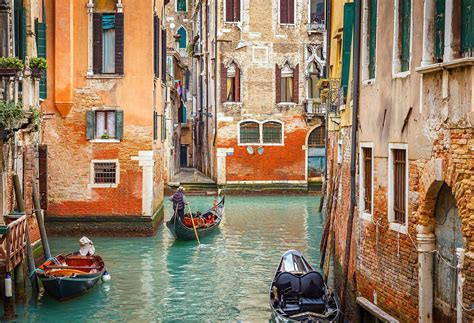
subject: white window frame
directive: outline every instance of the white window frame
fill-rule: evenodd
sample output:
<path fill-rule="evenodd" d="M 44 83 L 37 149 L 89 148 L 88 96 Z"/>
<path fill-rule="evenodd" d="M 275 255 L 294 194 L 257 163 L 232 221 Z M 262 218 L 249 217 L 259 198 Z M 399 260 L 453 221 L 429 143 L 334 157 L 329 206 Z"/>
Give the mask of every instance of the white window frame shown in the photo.
<path fill-rule="evenodd" d="M 297 9 L 298 1 L 296 0 L 294 0 L 294 13 L 293 11 L 294 18 L 294 23 L 282 23 L 281 20 L 281 1 L 283 0 L 278 0 L 278 21 L 280 26 L 296 26 L 297 24 Z"/>
<path fill-rule="evenodd" d="M 377 18 L 376 35 L 375 58 L 375 74 L 374 78 L 369 78 L 369 74 L 370 44 L 368 40 L 369 34 L 369 15 L 368 0 L 363 0 L 363 11 L 362 40 L 363 44 L 362 49 L 362 61 L 363 59 L 362 68 L 362 84 L 366 85 L 369 84 L 374 84 L 376 80 L 377 70 L 377 55 L 378 41 L 379 31 L 378 33 L 379 25 L 378 21 L 379 3 L 381 1 L 377 1 Z"/>
<path fill-rule="evenodd" d="M 390 229 L 398 232 L 403 234 L 407 234 L 408 220 L 408 214 L 409 212 L 408 207 L 409 177 L 409 167 L 408 148 L 408 144 L 402 143 L 389 143 L 388 160 L 388 212 L 388 220 L 390 227 Z M 394 203 L 394 183 L 393 154 L 393 150 L 406 150 L 406 169 L 405 174 L 406 178 L 405 197 L 405 224 L 394 223 L 394 217 L 395 217 L 393 209 Z"/>
<path fill-rule="evenodd" d="M 284 122 L 277 120 L 271 119 L 267 120 L 259 121 L 255 119 L 247 119 L 239 122 L 238 121 L 237 128 L 237 132 L 238 146 L 284 146 L 284 133 L 285 135 L 284 126 Z M 259 142 L 257 143 L 241 143 L 240 138 L 240 125 L 246 122 L 254 122 L 258 124 L 259 126 Z M 269 122 L 273 122 L 281 124 L 282 130 L 282 134 L 281 143 L 263 143 L 263 124 L 267 123 Z"/>
<path fill-rule="evenodd" d="M 309 28 L 308 26 L 309 31 L 310 30 L 319 30 L 317 29 L 312 29 L 311 26 L 311 0 L 308 0 L 308 20 L 307 20 Z M 326 10 L 327 0 L 323 0 L 324 4 L 324 15 L 325 13 L 324 19 L 325 23 L 327 20 L 327 15 L 326 17 L 327 12 Z M 324 23 L 323 26 L 323 30 L 327 29 L 326 28 Z"/>
<path fill-rule="evenodd" d="M 243 1 L 245 0 L 240 0 L 240 14 L 239 21 L 227 21 L 226 18 L 226 12 L 227 0 L 224 0 L 223 3 L 223 15 L 224 23 L 229 24 L 238 24 L 242 22 L 243 14 Z"/>
<path fill-rule="evenodd" d="M 175 12 L 178 13 L 187 13 L 189 11 L 188 8 L 188 0 L 184 0 L 186 1 L 186 10 L 184 11 L 178 11 L 178 0 L 176 0 L 175 3 Z"/>
<path fill-rule="evenodd" d="M 392 78 L 403 78 L 407 77 L 411 74 L 411 70 L 413 57 L 413 8 L 413 0 L 410 0 L 411 5 L 410 22 L 410 41 L 409 48 L 410 53 L 408 70 L 401 72 L 401 60 L 399 57 L 399 51 L 400 49 L 398 45 L 399 41 L 399 28 L 398 20 L 399 12 L 399 0 L 394 0 L 394 36 L 393 41 L 392 64 Z"/>
<path fill-rule="evenodd" d="M 88 188 L 117 188 L 120 183 L 120 167 L 119 160 L 117 159 L 95 159 L 90 161 L 90 177 L 89 181 Z M 115 163 L 116 165 L 116 171 L 115 178 L 116 180 L 114 184 L 108 183 L 95 183 L 95 170 L 94 165 L 97 163 Z"/>
<path fill-rule="evenodd" d="M 360 217 L 365 220 L 372 221 L 373 216 L 374 204 L 374 157 L 373 142 L 361 142 L 359 150 L 359 193 Z M 370 213 L 366 212 L 364 207 L 365 201 L 364 202 L 365 196 L 365 190 L 364 183 L 365 173 L 364 168 L 365 170 L 364 163 L 365 156 L 362 148 L 370 148 L 372 151 L 372 164 L 371 171 L 372 177 L 371 175 L 372 180 L 371 185 L 371 208 Z"/>

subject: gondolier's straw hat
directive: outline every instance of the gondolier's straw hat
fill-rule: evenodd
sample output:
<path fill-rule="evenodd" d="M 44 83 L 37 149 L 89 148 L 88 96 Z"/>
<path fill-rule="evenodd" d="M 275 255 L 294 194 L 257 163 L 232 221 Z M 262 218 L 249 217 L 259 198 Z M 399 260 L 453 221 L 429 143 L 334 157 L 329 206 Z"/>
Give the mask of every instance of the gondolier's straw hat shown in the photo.
<path fill-rule="evenodd" d="M 84 235 L 79 241 L 80 246 L 79 253 L 84 256 L 88 254 L 93 255 L 95 252 L 95 248 L 92 241 L 86 237 Z"/>
<path fill-rule="evenodd" d="M 178 191 L 185 191 L 185 188 L 183 186 L 179 186 L 178 189 Z"/>

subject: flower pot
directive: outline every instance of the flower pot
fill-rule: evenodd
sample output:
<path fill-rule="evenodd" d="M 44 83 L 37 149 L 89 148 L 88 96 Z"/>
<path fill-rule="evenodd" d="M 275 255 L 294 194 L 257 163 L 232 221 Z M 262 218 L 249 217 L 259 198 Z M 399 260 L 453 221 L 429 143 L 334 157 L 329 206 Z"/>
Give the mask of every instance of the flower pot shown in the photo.
<path fill-rule="evenodd" d="M 18 71 L 17 69 L 13 68 L 8 68 L 0 67 L 0 77 L 15 77 L 17 75 Z"/>
<path fill-rule="evenodd" d="M 31 70 L 31 74 L 33 78 L 40 79 L 42 78 L 43 74 L 43 70 L 39 68 L 32 68 Z"/>

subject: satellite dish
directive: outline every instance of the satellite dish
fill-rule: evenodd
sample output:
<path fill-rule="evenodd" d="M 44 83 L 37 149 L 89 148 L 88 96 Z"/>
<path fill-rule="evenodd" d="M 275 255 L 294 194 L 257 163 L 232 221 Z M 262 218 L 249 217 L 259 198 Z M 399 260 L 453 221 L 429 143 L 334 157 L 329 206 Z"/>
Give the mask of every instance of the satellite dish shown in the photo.
<path fill-rule="evenodd" d="M 247 148 L 247 152 L 251 155 L 255 154 L 254 153 L 254 151 L 253 147 L 248 146 Z"/>
<path fill-rule="evenodd" d="M 257 151 L 258 151 L 258 154 L 261 155 L 264 153 L 264 147 L 260 146 Z"/>

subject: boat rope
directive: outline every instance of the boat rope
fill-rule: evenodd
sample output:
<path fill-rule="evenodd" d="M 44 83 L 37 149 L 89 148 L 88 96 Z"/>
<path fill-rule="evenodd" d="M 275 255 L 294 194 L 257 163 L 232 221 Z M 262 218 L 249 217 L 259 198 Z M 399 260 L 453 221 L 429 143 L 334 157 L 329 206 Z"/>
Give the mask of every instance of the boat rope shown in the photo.
<path fill-rule="evenodd" d="M 39 268 L 37 268 L 33 270 L 30 274 L 29 278 L 32 278 L 37 272 L 40 273 L 44 274 L 44 270 Z"/>

